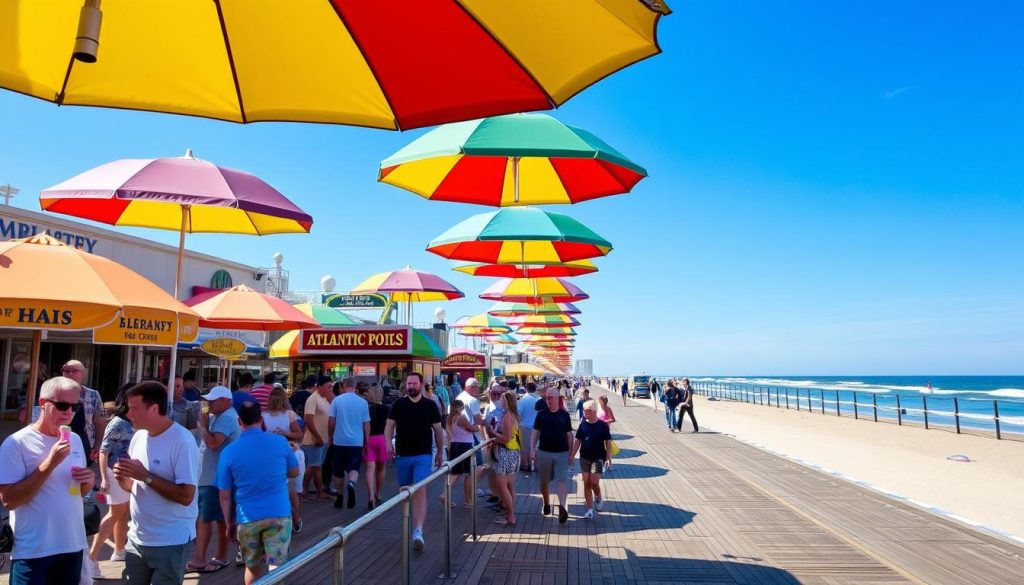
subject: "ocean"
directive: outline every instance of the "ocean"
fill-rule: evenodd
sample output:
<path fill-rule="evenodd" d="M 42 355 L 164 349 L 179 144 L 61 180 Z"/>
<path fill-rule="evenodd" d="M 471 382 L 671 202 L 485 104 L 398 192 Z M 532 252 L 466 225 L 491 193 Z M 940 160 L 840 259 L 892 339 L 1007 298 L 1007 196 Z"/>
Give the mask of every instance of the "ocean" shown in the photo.
<path fill-rule="evenodd" d="M 787 396 L 793 409 L 796 405 L 829 414 L 855 415 L 869 419 L 877 412 L 878 418 L 922 425 L 927 414 L 928 425 L 954 428 L 959 417 L 961 427 L 995 432 L 997 411 L 1001 433 L 1024 434 L 1024 376 L 728 376 L 689 376 L 698 388 L 716 391 L 721 397 L 767 403 L 784 405 Z"/>

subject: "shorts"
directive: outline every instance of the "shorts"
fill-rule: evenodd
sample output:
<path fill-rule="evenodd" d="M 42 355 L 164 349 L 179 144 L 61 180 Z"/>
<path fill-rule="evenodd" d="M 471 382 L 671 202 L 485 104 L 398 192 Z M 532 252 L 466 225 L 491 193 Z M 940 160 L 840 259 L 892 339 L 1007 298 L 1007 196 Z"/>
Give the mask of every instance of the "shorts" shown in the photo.
<path fill-rule="evenodd" d="M 350 471 L 359 471 L 363 460 L 362 454 L 363 450 L 363 446 L 347 446 L 335 445 L 332 454 L 332 476 L 340 478 L 344 478 L 346 473 Z"/>
<path fill-rule="evenodd" d="M 327 451 L 328 445 L 300 445 L 305 457 L 307 467 L 322 467 Z"/>
<path fill-rule="evenodd" d="M 424 479 L 429 476 L 433 469 L 432 455 L 426 454 L 421 455 L 403 456 L 397 456 L 395 459 L 395 468 L 399 487 L 410 486 Z"/>
<path fill-rule="evenodd" d="M 287 559 L 292 533 L 292 524 L 290 516 L 259 520 L 238 525 L 236 534 L 241 554 L 246 566 L 250 568 L 255 568 L 265 564 L 275 566 L 281 566 Z"/>
<path fill-rule="evenodd" d="M 519 451 L 510 449 L 502 445 L 498 445 L 496 449 L 495 458 L 495 464 L 493 470 L 497 475 L 514 475 L 518 472 L 521 459 Z"/>
<path fill-rule="evenodd" d="M 580 461 L 581 472 L 584 474 L 602 474 L 604 469 L 605 461 L 604 459 L 586 459 L 581 456 Z"/>
<path fill-rule="evenodd" d="M 473 447 L 472 443 L 455 442 L 450 444 L 449 460 L 453 460 L 471 450 Z M 471 471 L 471 465 L 470 458 L 468 457 L 451 468 L 451 475 L 458 475 L 469 474 Z"/>
<path fill-rule="evenodd" d="M 118 481 L 115 480 L 108 484 L 108 488 L 106 493 L 108 505 L 116 505 L 129 503 L 130 497 L 130 492 L 125 491 L 120 485 Z"/>
<path fill-rule="evenodd" d="M 387 448 L 387 444 L 385 435 L 369 435 L 368 450 L 365 460 L 366 462 L 385 463 L 388 461 Z"/>
<path fill-rule="evenodd" d="M 547 484 L 554 480 L 560 482 L 568 481 L 568 452 L 553 453 L 541 450 L 537 450 L 536 455 L 536 465 L 541 484 Z"/>
<path fill-rule="evenodd" d="M 214 486 L 200 486 L 198 489 L 198 500 L 199 520 L 205 522 L 223 522 L 224 518 L 220 502 L 220 490 Z"/>

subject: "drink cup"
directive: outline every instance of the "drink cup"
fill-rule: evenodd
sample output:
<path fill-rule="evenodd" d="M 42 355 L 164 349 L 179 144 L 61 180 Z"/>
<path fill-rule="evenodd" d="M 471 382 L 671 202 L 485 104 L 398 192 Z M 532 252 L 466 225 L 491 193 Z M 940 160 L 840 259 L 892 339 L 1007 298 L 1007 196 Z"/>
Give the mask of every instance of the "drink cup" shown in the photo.
<path fill-rule="evenodd" d="M 203 415 L 209 414 L 210 410 L 209 403 L 205 401 L 204 400 L 201 404 L 201 411 Z"/>
<path fill-rule="evenodd" d="M 70 426 L 66 425 L 61 425 L 59 428 L 60 436 L 60 440 L 65 442 L 69 442 L 72 430 Z"/>
<path fill-rule="evenodd" d="M 68 490 L 69 495 L 77 496 L 81 496 L 81 487 L 79 483 L 72 477 Z M 71 469 L 72 475 L 77 472 L 84 468 L 77 466 L 72 466 Z"/>

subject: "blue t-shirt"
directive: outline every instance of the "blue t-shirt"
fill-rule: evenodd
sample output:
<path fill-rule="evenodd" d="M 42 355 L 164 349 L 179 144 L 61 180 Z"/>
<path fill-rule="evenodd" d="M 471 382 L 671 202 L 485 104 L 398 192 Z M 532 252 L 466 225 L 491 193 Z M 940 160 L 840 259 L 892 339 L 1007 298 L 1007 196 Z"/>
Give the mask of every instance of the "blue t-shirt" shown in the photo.
<path fill-rule="evenodd" d="M 210 434 L 223 434 L 227 440 L 217 449 L 208 448 L 205 442 L 201 442 L 199 450 L 200 465 L 199 486 L 214 486 L 216 482 L 219 458 L 229 444 L 239 437 L 241 430 L 237 412 L 233 409 L 228 409 L 219 415 L 208 414 L 211 418 L 209 429 Z"/>
<path fill-rule="evenodd" d="M 108 468 L 113 469 L 115 463 L 122 457 L 126 457 L 134 431 L 132 423 L 125 418 L 118 416 L 114 416 L 108 424 L 105 430 L 100 447 L 100 451 L 108 453 Z"/>
<path fill-rule="evenodd" d="M 333 436 L 333 445 L 360 447 L 364 444 L 363 424 L 370 422 L 369 405 L 366 400 L 351 392 L 346 392 L 334 398 L 330 406 L 329 417 L 335 421 L 335 428 Z"/>
<path fill-rule="evenodd" d="M 256 403 L 257 401 L 249 392 L 238 390 L 240 391 L 234 391 L 232 395 L 232 402 L 233 408 L 237 411 L 246 401 Z"/>
<path fill-rule="evenodd" d="M 242 524 L 272 518 L 291 517 L 291 508 L 289 498 L 287 475 L 288 470 L 298 468 L 298 462 L 286 439 L 281 436 L 265 432 L 258 428 L 251 428 L 242 432 L 238 439 L 223 450 L 217 469 L 217 487 L 222 490 L 235 490 L 236 522 Z"/>
<path fill-rule="evenodd" d="M 537 412 L 537 405 L 541 398 L 535 394 L 527 394 L 518 401 L 518 410 L 521 426 L 533 428 Z"/>

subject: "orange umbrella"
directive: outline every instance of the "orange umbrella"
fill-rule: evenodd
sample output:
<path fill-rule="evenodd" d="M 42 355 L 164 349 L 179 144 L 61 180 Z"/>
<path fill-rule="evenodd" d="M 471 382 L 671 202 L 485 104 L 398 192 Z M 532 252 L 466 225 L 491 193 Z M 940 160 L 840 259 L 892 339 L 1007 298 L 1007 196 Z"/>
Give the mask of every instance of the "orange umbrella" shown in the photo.
<path fill-rule="evenodd" d="M 255 330 L 267 331 L 322 328 L 319 322 L 280 298 L 261 293 L 243 284 L 221 291 L 203 293 L 184 302 L 200 315 L 200 326 L 228 329 Z"/>

